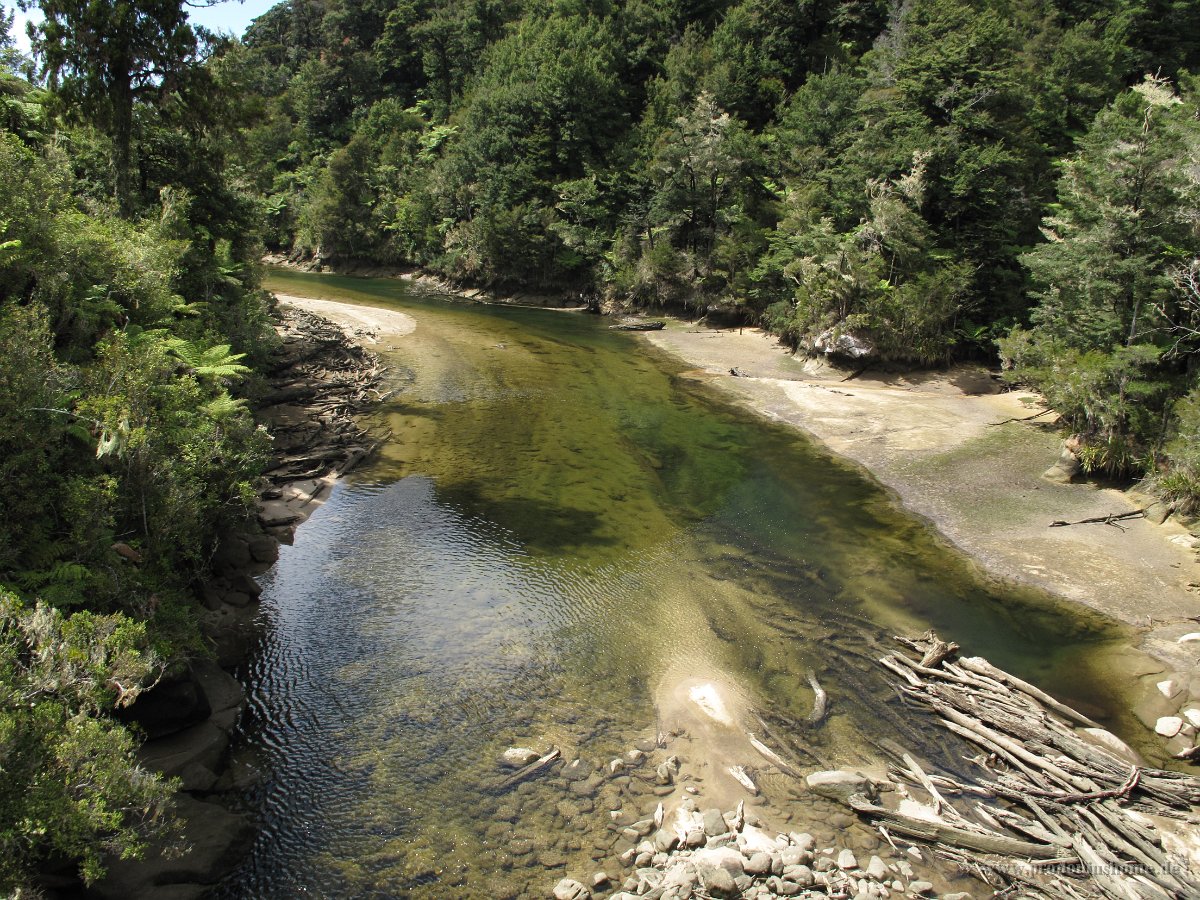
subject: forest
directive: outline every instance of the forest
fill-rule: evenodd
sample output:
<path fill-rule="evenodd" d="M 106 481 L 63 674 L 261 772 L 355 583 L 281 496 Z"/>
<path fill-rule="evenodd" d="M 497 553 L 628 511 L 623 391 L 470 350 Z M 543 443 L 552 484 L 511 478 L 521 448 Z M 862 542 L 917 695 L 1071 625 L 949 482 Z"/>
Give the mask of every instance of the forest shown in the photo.
<path fill-rule="evenodd" d="M 101 874 L 105 853 L 132 854 L 169 824 L 169 785 L 133 765 L 136 735 L 111 715 L 182 658 L 200 651 L 195 595 L 222 528 L 247 516 L 270 444 L 251 411 L 273 335 L 257 263 L 266 251 L 329 265 L 415 266 L 463 285 L 510 287 L 762 325 L 797 349 L 815 353 L 865 346 L 877 365 L 937 366 L 968 358 L 1001 365 L 1007 379 L 1039 389 L 1060 414 L 1092 476 L 1147 483 L 1187 514 L 1200 508 L 1200 87 L 1200 6 L 1189 0 L 741 0 L 288 0 L 257 19 L 241 39 L 192 27 L 182 0 L 24 0 L 46 16 L 32 31 L 32 59 L 16 51 L 9 18 L 0 19 L 0 468 L 6 493 L 0 553 L 0 892 L 15 889 L 48 859 L 74 858 L 87 880 Z"/>
<path fill-rule="evenodd" d="M 459 283 L 575 293 L 634 306 L 661 306 L 763 325 L 797 348 L 816 352 L 856 346 L 879 362 L 930 367 L 966 357 L 1001 362 L 1012 379 L 1043 391 L 1077 439 L 1084 469 L 1100 477 L 1148 478 L 1183 509 L 1193 509 L 1200 486 L 1200 404 L 1194 364 L 1200 330 L 1197 85 L 1190 72 L 1200 60 L 1200 10 L 1189 2 L 960 2 L 956 0 L 672 2 L 296 2 L 279 4 L 212 60 L 214 74 L 242 97 L 230 166 L 263 207 L 263 239 L 268 250 L 336 265 L 362 261 L 426 268 Z"/>

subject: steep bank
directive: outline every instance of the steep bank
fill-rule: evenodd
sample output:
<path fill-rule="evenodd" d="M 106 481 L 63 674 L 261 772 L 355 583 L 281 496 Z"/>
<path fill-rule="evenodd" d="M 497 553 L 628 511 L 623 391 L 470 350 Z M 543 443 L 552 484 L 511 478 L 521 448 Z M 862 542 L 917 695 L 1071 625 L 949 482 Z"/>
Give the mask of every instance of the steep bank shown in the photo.
<path fill-rule="evenodd" d="M 129 717 L 148 737 L 138 752 L 141 765 L 180 782 L 175 801 L 186 850 L 151 848 L 142 860 L 110 860 L 107 876 L 87 893 L 100 898 L 170 897 L 179 900 L 208 896 L 214 884 L 231 871 L 254 841 L 255 823 L 239 810 L 238 796 L 256 783 L 259 775 L 255 757 L 230 749 L 248 698 L 233 673 L 245 662 L 263 627 L 257 601 L 261 589 L 257 579 L 278 559 L 280 543 L 291 544 L 295 530 L 325 501 L 334 483 L 371 454 L 378 443 L 356 420 L 356 415 L 386 395 L 379 389 L 385 372 L 378 359 L 360 345 L 410 333 L 415 323 L 402 313 L 363 309 L 369 316 L 354 316 L 354 308 L 298 299 L 282 308 L 275 328 L 280 339 L 255 412 L 272 437 L 273 454 L 260 491 L 256 520 L 225 534 L 211 561 L 212 577 L 199 588 L 200 624 L 213 655 L 180 663 L 130 710 Z M 45 887 L 75 897 L 80 887 L 69 877 L 47 879 Z"/>
<path fill-rule="evenodd" d="M 1102 524 L 1048 527 L 1053 520 L 1070 522 L 1138 510 L 1153 501 L 1136 493 L 1086 484 L 1055 484 L 1040 477 L 1057 459 L 1061 437 L 1047 417 L 1027 418 L 1045 409 L 1037 395 L 1026 391 L 1004 391 L 989 371 L 975 365 L 901 375 L 865 372 L 857 376 L 793 356 L 771 336 L 757 329 L 715 330 L 675 320 L 646 339 L 696 368 L 686 375 L 707 380 L 761 414 L 804 430 L 835 452 L 858 463 L 898 495 L 905 507 L 931 521 L 946 537 L 995 577 L 1031 584 L 1092 608 L 1139 629 L 1140 647 L 1162 662 L 1159 667 L 1132 660 L 1128 675 L 1144 681 L 1137 714 L 1148 727 L 1199 693 L 1193 642 L 1179 640 L 1198 630 L 1200 569 L 1189 530 L 1171 518 L 1157 525 L 1165 510 L 1151 509 L 1149 518 L 1122 521 L 1119 528 Z"/>

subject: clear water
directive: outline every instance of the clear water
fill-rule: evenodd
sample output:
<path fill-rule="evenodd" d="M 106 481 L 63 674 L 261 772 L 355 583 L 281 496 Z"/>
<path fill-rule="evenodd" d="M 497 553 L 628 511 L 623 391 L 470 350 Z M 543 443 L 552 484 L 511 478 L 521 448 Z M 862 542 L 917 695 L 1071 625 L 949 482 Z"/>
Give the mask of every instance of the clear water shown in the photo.
<path fill-rule="evenodd" d="M 399 391 L 378 416 L 395 434 L 376 461 L 337 487 L 264 579 L 265 639 L 248 668 L 251 700 L 240 754 L 255 759 L 265 779 L 245 800 L 265 825 L 249 861 L 224 888 L 225 897 L 544 897 L 559 876 L 589 874 L 618 847 L 606 810 L 656 800 L 646 786 L 604 784 L 587 795 L 550 776 L 499 792 L 496 757 L 507 746 L 557 747 L 596 765 L 656 732 L 655 697 L 667 673 L 716 674 L 773 723 L 785 749 L 803 765 L 864 763 L 879 757 L 871 740 L 885 735 L 951 767 L 958 764 L 934 728 L 904 712 L 875 662 L 894 633 L 919 633 L 929 627 L 1102 717 L 1122 707 L 1106 672 L 1106 653 L 1123 639 L 1112 624 L 1039 594 L 991 583 L 872 483 L 798 434 L 736 409 L 638 338 L 609 332 L 598 318 L 563 312 L 491 307 L 417 294 L 402 282 L 276 272 L 268 286 L 281 292 L 402 308 L 419 326 L 387 353 Z M 830 811 L 800 802 L 786 778 L 766 779 L 764 803 L 801 824 Z M 831 696 L 831 717 L 819 730 L 800 728 L 813 700 L 804 673 L 815 670 Z"/>

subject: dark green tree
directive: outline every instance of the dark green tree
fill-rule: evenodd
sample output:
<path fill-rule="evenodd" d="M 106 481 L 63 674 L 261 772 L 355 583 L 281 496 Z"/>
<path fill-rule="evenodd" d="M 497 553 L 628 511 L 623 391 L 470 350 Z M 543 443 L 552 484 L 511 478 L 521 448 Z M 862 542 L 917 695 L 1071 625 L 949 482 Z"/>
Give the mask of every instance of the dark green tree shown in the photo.
<path fill-rule="evenodd" d="M 1087 441 L 1085 459 L 1094 468 L 1122 474 L 1145 465 L 1144 452 L 1158 442 L 1162 427 L 1159 411 L 1169 395 L 1170 368 L 1158 363 L 1173 339 L 1170 325 L 1186 298 L 1177 270 L 1200 250 L 1196 224 L 1200 195 L 1193 171 L 1200 141 L 1194 101 L 1178 96 L 1167 81 L 1149 76 L 1099 114 L 1076 154 L 1065 165 L 1058 186 L 1058 203 L 1042 227 L 1048 240 L 1021 258 L 1030 273 L 1037 302 L 1030 329 L 1016 329 L 1000 347 L 1018 375 L 1036 384 Z"/>
<path fill-rule="evenodd" d="M 24 9 L 37 5 L 45 16 L 41 25 L 31 26 L 32 45 L 51 88 L 67 107 L 107 134 L 113 143 L 111 157 L 115 197 L 123 216 L 133 215 L 133 155 L 135 103 L 145 98 L 168 96 L 175 90 L 187 69 L 196 63 L 197 41 L 182 0 L 36 0 L 21 0 Z"/>

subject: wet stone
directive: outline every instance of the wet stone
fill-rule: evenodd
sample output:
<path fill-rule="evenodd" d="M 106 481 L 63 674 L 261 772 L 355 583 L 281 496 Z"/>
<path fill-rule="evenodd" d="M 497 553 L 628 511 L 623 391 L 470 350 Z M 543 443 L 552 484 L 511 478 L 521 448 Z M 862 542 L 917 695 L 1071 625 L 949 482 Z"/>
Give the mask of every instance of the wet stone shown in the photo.
<path fill-rule="evenodd" d="M 933 889 L 933 884 L 927 881 L 920 880 L 909 883 L 908 889 L 911 893 L 920 895 L 932 893 Z"/>
<path fill-rule="evenodd" d="M 504 751 L 501 757 L 501 761 L 503 765 L 513 768 L 520 768 L 528 765 L 537 760 L 540 756 L 534 751 L 528 748 L 512 747 Z"/>
<path fill-rule="evenodd" d="M 572 879 L 565 878 L 560 880 L 554 889 L 553 895 L 556 900 L 590 900 L 591 896 L 591 892 L 581 883 Z"/>
<path fill-rule="evenodd" d="M 772 860 L 770 855 L 764 852 L 758 852 L 753 854 L 745 864 L 744 869 L 747 874 L 754 875 L 767 875 L 771 870 L 772 864 Z"/>
<path fill-rule="evenodd" d="M 585 779 L 593 773 L 593 769 L 591 765 L 581 759 L 576 759 L 564 766 L 559 774 L 569 781 L 577 781 Z"/>
<path fill-rule="evenodd" d="M 785 879 L 805 887 L 813 885 L 815 880 L 812 870 L 806 865 L 795 865 L 785 867 L 784 874 Z"/>
<path fill-rule="evenodd" d="M 703 829 L 705 834 L 709 836 L 719 835 L 727 832 L 726 825 L 721 810 L 715 808 L 705 809 L 702 815 Z"/>

